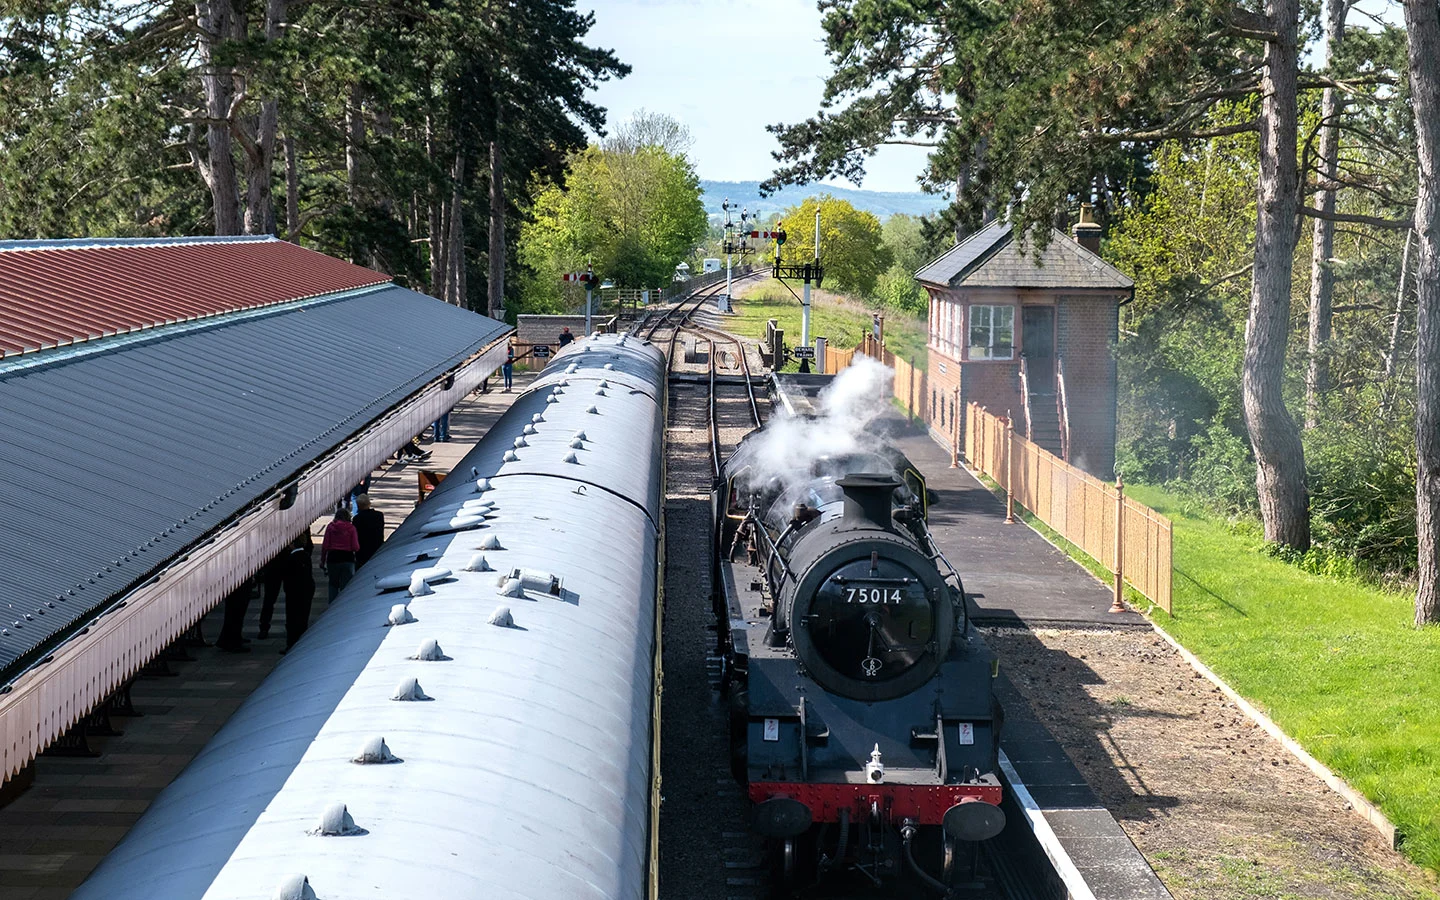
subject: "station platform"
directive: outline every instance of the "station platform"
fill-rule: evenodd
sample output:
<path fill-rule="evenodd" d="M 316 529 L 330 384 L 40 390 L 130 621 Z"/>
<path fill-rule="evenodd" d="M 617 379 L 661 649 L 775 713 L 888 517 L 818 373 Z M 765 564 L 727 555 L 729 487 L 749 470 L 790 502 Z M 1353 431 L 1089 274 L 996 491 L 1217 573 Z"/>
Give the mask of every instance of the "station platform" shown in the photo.
<path fill-rule="evenodd" d="M 944 553 L 962 575 L 972 621 L 985 625 L 1039 627 L 1049 625 L 1069 627 L 1149 628 L 1147 621 L 1136 612 L 1110 613 L 1113 589 L 1102 584 L 1057 548 L 1021 522 L 1005 524 L 1005 505 L 965 468 L 950 468 L 951 455 L 918 426 L 905 423 L 897 417 L 892 424 L 894 442 L 925 475 L 927 487 L 940 495 L 929 510 L 929 525 Z"/>
<path fill-rule="evenodd" d="M 112 719 L 120 735 L 88 738 L 97 756 L 89 758 L 40 757 L 33 764 L 33 784 L 0 808 L 0 898 L 7 900 L 65 900 L 102 859 L 121 840 L 163 788 L 171 782 L 278 663 L 284 643 L 284 598 L 281 594 L 269 638 L 258 640 L 259 597 L 252 598 L 243 632 L 252 642 L 248 653 L 224 653 L 212 646 L 186 648 L 191 661 L 168 662 L 169 675 L 142 676 L 135 681 L 131 696 L 140 717 Z M 450 415 L 451 443 L 421 442 L 431 456 L 422 462 L 392 462 L 372 473 L 371 500 L 386 515 L 387 535 L 413 511 L 418 498 L 417 471 L 449 472 L 509 406 L 516 393 L 500 393 L 498 376 L 490 379 L 490 393 L 474 393 L 459 403 Z M 326 611 L 328 588 L 316 554 L 316 588 L 311 624 Z M 223 603 L 202 620 L 201 632 L 211 642 L 220 631 Z M 317 547 L 330 518 L 326 515 L 311 526 Z M 516 372 L 513 391 L 522 391 L 535 375 Z"/>

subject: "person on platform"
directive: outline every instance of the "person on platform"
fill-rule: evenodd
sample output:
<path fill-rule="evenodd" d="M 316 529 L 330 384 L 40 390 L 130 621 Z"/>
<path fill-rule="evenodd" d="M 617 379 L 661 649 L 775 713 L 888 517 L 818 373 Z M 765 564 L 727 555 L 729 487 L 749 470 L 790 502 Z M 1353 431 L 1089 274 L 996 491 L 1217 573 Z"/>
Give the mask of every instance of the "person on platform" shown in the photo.
<path fill-rule="evenodd" d="M 261 570 L 259 578 L 262 586 L 262 604 L 259 622 L 258 638 L 262 640 L 267 639 L 273 619 L 275 607 L 282 589 L 287 557 L 291 551 L 288 544 Z"/>
<path fill-rule="evenodd" d="M 368 494 L 361 494 L 357 499 L 359 510 L 352 521 L 358 535 L 359 547 L 356 558 L 357 568 L 364 565 L 382 545 L 385 539 L 385 518 L 383 512 L 373 508 Z"/>
<path fill-rule="evenodd" d="M 359 537 L 348 508 L 340 507 L 336 512 L 332 522 L 327 525 L 322 541 L 320 560 L 321 567 L 327 575 L 328 585 L 328 601 L 332 603 L 354 574 L 359 546 Z"/>
<path fill-rule="evenodd" d="M 225 598 L 221 630 L 214 645 L 224 652 L 239 653 L 249 652 L 249 640 L 242 636 L 243 623 L 252 595 L 252 581 L 247 579 Z"/>
<path fill-rule="evenodd" d="M 561 349 L 574 341 L 574 336 L 570 331 L 569 326 L 564 326 L 557 340 Z"/>
<path fill-rule="evenodd" d="M 310 534 L 307 530 L 294 540 L 285 556 L 283 581 L 286 600 L 285 614 L 286 646 L 282 652 L 288 651 L 299 639 L 308 626 L 316 585 L 313 572 L 312 552 L 313 546 Z"/>
<path fill-rule="evenodd" d="M 502 373 L 504 381 L 504 392 L 510 392 L 512 388 L 513 378 L 513 369 L 515 358 L 515 353 L 514 346 L 510 345 L 507 349 L 507 356 L 502 368 Z"/>

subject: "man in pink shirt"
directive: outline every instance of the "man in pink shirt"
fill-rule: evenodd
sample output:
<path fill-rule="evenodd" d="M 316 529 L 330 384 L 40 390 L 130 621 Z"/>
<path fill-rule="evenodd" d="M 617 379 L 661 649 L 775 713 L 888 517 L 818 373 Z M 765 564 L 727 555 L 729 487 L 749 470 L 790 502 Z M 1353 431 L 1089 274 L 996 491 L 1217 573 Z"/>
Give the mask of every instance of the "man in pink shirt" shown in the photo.
<path fill-rule="evenodd" d="M 321 546 L 320 563 L 328 578 L 328 599 L 332 604 L 339 593 L 353 576 L 356 568 L 356 557 L 360 547 L 358 533 L 352 522 L 349 508 L 338 509 L 332 522 L 327 525 Z"/>

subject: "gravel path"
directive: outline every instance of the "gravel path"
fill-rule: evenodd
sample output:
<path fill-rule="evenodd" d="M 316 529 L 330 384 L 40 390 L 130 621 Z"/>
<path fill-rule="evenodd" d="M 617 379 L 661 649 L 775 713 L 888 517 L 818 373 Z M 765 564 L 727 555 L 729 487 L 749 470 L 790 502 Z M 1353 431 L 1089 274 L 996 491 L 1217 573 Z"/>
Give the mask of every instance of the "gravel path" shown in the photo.
<path fill-rule="evenodd" d="M 1123 631 L 995 629 L 986 634 L 1011 679 L 1063 746 L 1092 788 L 1143 853 L 1177 900 L 1224 898 L 1308 898 L 1412 900 L 1437 896 L 1434 879 L 1388 848 L 1373 829 L 1347 808 L 1347 803 L 1272 740 L 1152 631 Z"/>

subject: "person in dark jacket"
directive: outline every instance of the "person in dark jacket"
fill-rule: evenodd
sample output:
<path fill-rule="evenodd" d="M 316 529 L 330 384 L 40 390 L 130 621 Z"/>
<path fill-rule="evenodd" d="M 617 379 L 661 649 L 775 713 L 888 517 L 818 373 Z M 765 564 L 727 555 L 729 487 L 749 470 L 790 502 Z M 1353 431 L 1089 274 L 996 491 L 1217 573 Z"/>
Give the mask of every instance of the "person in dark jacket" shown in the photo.
<path fill-rule="evenodd" d="M 241 632 L 246 613 L 252 596 L 252 581 L 247 579 L 225 598 L 222 621 L 222 627 L 215 643 L 216 648 L 226 652 L 237 653 L 249 652 L 248 640 L 243 637 Z"/>
<path fill-rule="evenodd" d="M 504 381 L 504 392 L 510 392 L 512 388 L 513 378 L 513 369 L 515 358 L 515 350 L 513 344 L 507 348 L 507 356 L 505 361 L 502 366 L 502 373 Z"/>
<path fill-rule="evenodd" d="M 558 338 L 558 345 L 562 348 L 574 341 L 574 335 L 569 331 L 571 330 L 567 326 L 563 328 L 561 333 Z"/>
<path fill-rule="evenodd" d="M 260 614 L 258 639 L 268 639 L 276 604 L 282 589 L 286 560 L 291 548 L 287 545 L 262 569 L 259 577 L 262 585 L 262 605 Z"/>
<path fill-rule="evenodd" d="M 308 530 L 293 541 L 285 557 L 283 581 L 286 601 L 285 613 L 286 651 L 295 644 L 308 627 L 311 609 L 316 588 L 311 555 L 313 544 Z"/>
<path fill-rule="evenodd" d="M 356 558 L 357 568 L 364 565 L 382 545 L 385 539 L 385 518 L 383 512 L 373 508 L 368 494 L 362 494 L 357 497 L 358 513 L 354 516 L 353 523 L 358 534 L 359 548 Z"/>

